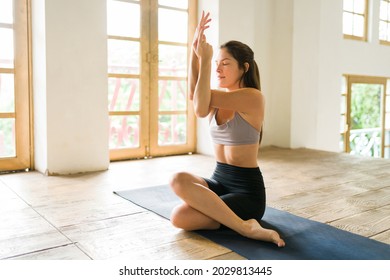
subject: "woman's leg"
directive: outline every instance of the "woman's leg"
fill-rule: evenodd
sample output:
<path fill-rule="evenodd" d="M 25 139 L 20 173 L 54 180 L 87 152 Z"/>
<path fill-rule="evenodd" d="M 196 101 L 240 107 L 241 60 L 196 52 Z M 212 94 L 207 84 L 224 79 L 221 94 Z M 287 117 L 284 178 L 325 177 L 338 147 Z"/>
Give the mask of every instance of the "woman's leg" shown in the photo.
<path fill-rule="evenodd" d="M 172 189 L 184 202 L 184 204 L 174 209 L 171 219 L 173 224 L 179 227 L 187 230 L 204 229 L 216 229 L 222 224 L 232 229 L 240 234 L 249 238 L 272 242 L 276 244 L 280 247 L 284 246 L 284 242 L 280 237 L 278 233 L 272 230 L 262 228 L 258 222 L 254 219 L 244 221 L 233 212 L 224 202 L 221 198 L 207 187 L 207 183 L 201 178 L 185 172 L 174 174 L 170 184 Z"/>
<path fill-rule="evenodd" d="M 185 230 L 190 231 L 202 229 L 207 229 L 212 230 L 220 228 L 220 223 L 214 220 L 188 205 L 186 202 L 182 204 L 177 206 L 173 209 L 170 220 L 174 226 Z"/>

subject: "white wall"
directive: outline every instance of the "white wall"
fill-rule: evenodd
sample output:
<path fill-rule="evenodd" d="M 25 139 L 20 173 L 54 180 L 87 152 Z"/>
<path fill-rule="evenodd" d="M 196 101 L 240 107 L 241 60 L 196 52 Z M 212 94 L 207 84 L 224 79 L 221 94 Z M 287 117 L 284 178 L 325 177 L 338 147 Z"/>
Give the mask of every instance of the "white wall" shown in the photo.
<path fill-rule="evenodd" d="M 291 103 L 292 69 L 293 4 L 292 0 L 278 0 L 272 1 L 264 0 L 262 6 L 255 10 L 255 14 L 260 13 L 260 16 L 256 16 L 259 20 L 258 26 L 264 26 L 259 31 L 256 27 L 256 37 L 259 38 L 255 47 L 255 52 L 259 54 L 258 62 L 261 73 L 262 91 L 266 98 L 266 107 L 264 129 L 264 139 L 262 143 L 263 146 L 272 145 L 286 147 L 290 146 L 291 132 Z M 264 53 L 260 52 L 265 44 L 268 51 Z"/>
<path fill-rule="evenodd" d="M 319 87 L 320 51 L 320 28 L 321 2 L 310 0 L 294 0 L 293 39 L 292 56 L 293 54 L 292 69 L 291 120 L 291 139 L 290 146 L 295 147 L 303 147 L 307 146 L 311 147 L 315 145 L 318 136 L 315 132 L 317 128 L 318 96 Z"/>
<path fill-rule="evenodd" d="M 342 1 L 336 0 L 294 0 L 294 24 L 293 71 L 291 134 L 291 148 L 304 147 L 322 150 L 339 151 L 340 98 L 341 90 L 341 76 L 345 74 L 390 77 L 390 47 L 381 45 L 378 41 L 379 27 L 379 6 L 380 0 L 369 1 L 370 5 L 369 41 L 367 42 L 344 39 L 342 33 Z"/>
<path fill-rule="evenodd" d="M 316 133 L 315 142 L 310 146 L 305 143 L 305 147 L 323 150 L 339 152 L 340 124 L 341 77 L 343 73 L 341 59 L 341 47 L 344 40 L 342 37 L 342 1 L 336 0 L 321 1 L 320 20 L 319 57 L 319 69 L 317 107 L 317 120 L 315 133 Z M 329 20 L 329 14 L 333 16 Z"/>
<path fill-rule="evenodd" d="M 66 174 L 102 170 L 107 169 L 109 164 L 108 137 L 107 78 L 106 20 L 106 0 L 46 0 L 32 1 L 33 82 L 34 102 L 35 168 L 39 171 L 46 174 Z"/>
<path fill-rule="evenodd" d="M 34 153 L 35 169 L 44 172 L 47 168 L 47 113 L 46 90 L 46 35 L 45 28 L 46 24 L 45 9 L 45 0 L 36 0 L 31 3 L 32 23 L 32 45 L 33 67 L 33 85 L 34 115 Z"/>
<path fill-rule="evenodd" d="M 342 0 L 244 0 L 240 1 L 228 0 L 214 1 L 219 3 L 218 26 L 220 42 L 235 39 L 245 42 L 253 48 L 260 69 L 262 90 L 266 98 L 266 109 L 263 146 L 270 145 L 293 148 L 302 147 L 339 152 L 340 96 L 342 74 L 351 74 L 390 77 L 390 47 L 378 44 L 379 0 L 370 1 L 369 41 L 363 42 L 343 39 L 342 30 Z M 205 138 L 208 133 L 207 127 L 200 127 L 197 138 Z M 204 144 L 200 148 L 198 144 L 199 152 L 207 151 Z"/>

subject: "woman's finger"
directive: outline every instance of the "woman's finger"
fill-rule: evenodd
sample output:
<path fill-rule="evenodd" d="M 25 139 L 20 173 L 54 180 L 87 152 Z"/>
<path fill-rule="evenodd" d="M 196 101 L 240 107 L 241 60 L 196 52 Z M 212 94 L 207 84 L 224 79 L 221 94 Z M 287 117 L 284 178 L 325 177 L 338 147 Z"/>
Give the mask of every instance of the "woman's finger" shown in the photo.
<path fill-rule="evenodd" d="M 205 16 L 205 14 L 203 10 L 202 13 L 201 19 L 199 23 L 198 28 L 204 28 L 211 20 L 211 18 L 208 18 L 210 15 L 209 11 Z"/>

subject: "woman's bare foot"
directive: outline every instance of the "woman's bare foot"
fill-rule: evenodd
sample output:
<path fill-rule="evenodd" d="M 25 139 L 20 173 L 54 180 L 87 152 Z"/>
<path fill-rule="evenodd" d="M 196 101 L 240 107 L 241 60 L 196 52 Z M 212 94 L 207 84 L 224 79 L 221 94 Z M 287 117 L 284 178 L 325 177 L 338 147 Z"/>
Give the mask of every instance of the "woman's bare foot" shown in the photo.
<path fill-rule="evenodd" d="M 244 221 L 243 231 L 240 233 L 244 236 L 253 239 L 275 243 L 278 247 L 282 247 L 286 246 L 284 240 L 280 238 L 279 234 L 276 231 L 269 229 L 262 228 L 258 221 L 254 219 L 249 219 L 251 220 Z"/>

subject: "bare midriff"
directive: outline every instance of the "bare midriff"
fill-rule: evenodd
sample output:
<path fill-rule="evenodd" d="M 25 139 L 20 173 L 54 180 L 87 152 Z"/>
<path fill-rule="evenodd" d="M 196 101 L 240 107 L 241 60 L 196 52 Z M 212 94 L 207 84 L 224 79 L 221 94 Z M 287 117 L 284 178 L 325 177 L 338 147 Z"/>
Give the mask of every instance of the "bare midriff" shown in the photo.
<path fill-rule="evenodd" d="M 258 166 L 257 158 L 258 154 L 259 144 L 255 144 L 243 145 L 231 146 L 219 144 L 214 144 L 215 154 L 216 160 L 219 162 L 240 167 L 244 167 L 251 168 Z"/>

